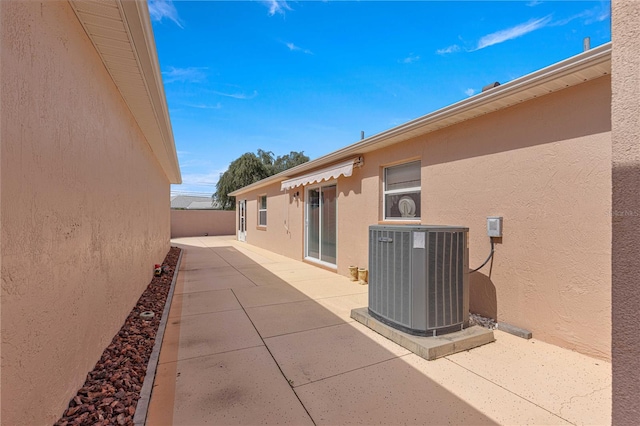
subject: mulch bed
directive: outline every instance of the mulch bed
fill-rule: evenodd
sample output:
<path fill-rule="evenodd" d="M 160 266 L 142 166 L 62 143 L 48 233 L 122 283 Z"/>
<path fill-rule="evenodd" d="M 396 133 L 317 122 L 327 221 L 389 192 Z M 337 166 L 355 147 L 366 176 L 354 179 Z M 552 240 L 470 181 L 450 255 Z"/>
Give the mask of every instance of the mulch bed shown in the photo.
<path fill-rule="evenodd" d="M 162 265 L 163 273 L 158 277 L 154 277 L 127 318 L 123 326 L 106 349 L 92 371 L 88 373 L 85 383 L 71 400 L 68 407 L 55 425 L 59 426 L 74 425 L 133 425 L 133 419 L 151 354 L 180 252 L 180 248 L 172 247 L 168 253 Z M 146 321 L 140 318 L 140 313 L 152 310 L 155 314 L 151 320 Z"/>

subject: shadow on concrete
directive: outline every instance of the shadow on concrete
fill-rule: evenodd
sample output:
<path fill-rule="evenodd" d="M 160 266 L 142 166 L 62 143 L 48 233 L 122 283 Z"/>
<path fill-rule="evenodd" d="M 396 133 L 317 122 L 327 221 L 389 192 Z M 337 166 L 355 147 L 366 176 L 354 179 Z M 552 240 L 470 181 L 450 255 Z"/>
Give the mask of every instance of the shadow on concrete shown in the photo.
<path fill-rule="evenodd" d="M 158 375 L 150 408 L 150 416 L 156 423 L 227 423 L 246 424 L 258 422 L 334 424 L 358 423 L 371 424 L 496 424 L 493 420 L 444 387 L 446 377 L 434 367 L 435 376 L 443 380 L 435 381 L 415 366 L 429 367 L 428 362 L 416 357 L 405 358 L 410 353 L 346 317 L 331 311 L 325 305 L 338 306 L 343 299 L 362 292 L 362 288 L 340 276 L 329 273 L 328 278 L 317 277 L 318 269 L 300 262 L 299 268 L 272 272 L 231 246 L 199 247 L 181 243 L 176 245 L 184 249 L 183 267 L 179 273 L 187 281 L 172 303 L 173 327 L 180 327 L 176 359 L 166 362 L 165 372 Z M 202 302 L 208 298 L 213 305 L 228 297 L 226 308 L 210 313 Z M 199 320 L 196 316 L 207 316 L 205 329 L 197 331 L 185 329 Z M 319 286 L 335 286 L 332 279 L 348 289 L 325 294 Z M 306 268 L 314 268 L 309 280 L 301 276 Z M 272 360 L 271 366 L 263 365 L 262 352 Z M 279 374 L 263 377 L 266 371 L 279 371 Z M 300 407 L 304 409 L 306 421 L 300 417 Z M 285 278 L 289 275 L 297 281 L 289 283 Z M 345 312 L 361 306 L 346 306 Z M 180 352 L 191 351 L 182 359 Z M 174 392 L 173 398 L 167 397 L 166 392 Z M 173 404 L 173 410 L 167 410 L 167 404 Z M 239 362 L 247 356 L 248 363 Z M 237 328 L 242 331 L 225 332 Z"/>

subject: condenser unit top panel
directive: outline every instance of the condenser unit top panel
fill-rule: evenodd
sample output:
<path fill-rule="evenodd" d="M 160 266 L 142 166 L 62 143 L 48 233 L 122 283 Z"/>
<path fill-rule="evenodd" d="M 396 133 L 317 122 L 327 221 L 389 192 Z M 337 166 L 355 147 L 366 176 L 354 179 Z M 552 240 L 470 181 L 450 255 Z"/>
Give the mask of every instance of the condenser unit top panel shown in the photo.
<path fill-rule="evenodd" d="M 397 231 L 420 231 L 443 232 L 441 231 L 450 232 L 464 232 L 470 229 L 467 227 L 458 226 L 438 225 L 370 225 L 370 229 L 380 230 Z"/>

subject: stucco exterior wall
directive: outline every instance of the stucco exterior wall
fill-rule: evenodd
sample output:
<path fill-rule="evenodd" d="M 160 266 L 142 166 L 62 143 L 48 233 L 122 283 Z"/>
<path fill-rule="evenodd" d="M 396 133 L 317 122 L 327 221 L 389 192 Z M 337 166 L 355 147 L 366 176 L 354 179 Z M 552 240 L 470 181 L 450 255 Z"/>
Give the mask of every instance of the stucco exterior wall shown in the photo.
<path fill-rule="evenodd" d="M 235 218 L 236 212 L 232 211 L 214 210 L 177 210 L 171 210 L 171 238 L 199 236 L 231 235 L 235 234 L 235 227 L 236 223 Z"/>
<path fill-rule="evenodd" d="M 611 254 L 611 167 L 610 78 L 606 76 L 595 80 L 382 149 L 364 154 L 364 167 L 355 169 L 351 178 L 338 178 L 338 273 L 348 275 L 348 265 L 367 266 L 368 226 L 382 222 L 382 176 L 384 166 L 420 159 L 422 169 L 421 224 L 466 225 L 470 228 L 470 266 L 478 267 L 489 254 L 490 244 L 486 232 L 486 216 L 504 216 L 504 237 L 498 242 L 491 271 L 488 266 L 471 276 L 471 310 L 532 331 L 536 337 L 552 343 L 606 359 L 610 358 Z M 280 192 L 279 184 L 248 193 L 248 225 L 247 242 L 299 259 L 303 256 L 304 191 L 297 187 L 303 198 L 297 202 Z M 259 193 L 267 193 L 269 222 L 267 231 L 256 231 L 256 198 Z M 288 214 L 289 232 L 282 227 L 283 214 Z"/>
<path fill-rule="evenodd" d="M 247 200 L 247 225 L 246 242 L 258 246 L 267 248 L 272 251 L 296 259 L 302 259 L 304 249 L 303 230 L 304 218 L 303 214 L 304 208 L 304 193 L 300 190 L 300 196 L 296 201 L 291 192 L 281 192 L 279 184 L 246 193 L 236 198 L 236 203 L 240 200 Z M 267 195 L 267 227 L 258 227 L 258 197 L 262 195 Z M 238 218 L 236 213 L 236 223 Z"/>
<path fill-rule="evenodd" d="M 2 390 L 2 424 L 50 424 L 57 420 L 152 278 L 154 263 L 161 262 L 169 249 L 170 223 L 170 185 L 112 80 L 67 1 L 1 1 L 0 5 L 2 48 L 1 172 Z"/>
<path fill-rule="evenodd" d="M 612 71 L 613 75 L 612 86 L 612 182 L 613 186 L 612 207 L 612 233 L 613 237 L 612 256 L 612 292 L 613 344 L 612 348 L 613 366 L 613 425 L 637 425 L 640 421 L 640 400 L 637 396 L 640 391 L 640 358 L 638 354 L 640 346 L 640 336 L 638 332 L 640 297 L 639 287 L 640 281 L 640 190 L 640 2 L 628 0 L 613 0 L 612 5 Z"/>

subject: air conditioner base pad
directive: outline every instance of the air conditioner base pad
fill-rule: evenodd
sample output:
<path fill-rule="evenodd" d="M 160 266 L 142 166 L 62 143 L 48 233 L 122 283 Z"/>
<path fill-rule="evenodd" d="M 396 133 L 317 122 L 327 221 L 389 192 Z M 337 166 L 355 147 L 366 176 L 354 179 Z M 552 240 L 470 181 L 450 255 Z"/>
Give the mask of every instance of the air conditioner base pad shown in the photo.
<path fill-rule="evenodd" d="M 355 320 L 361 323 L 381 335 L 396 343 L 419 356 L 427 360 L 432 360 L 459 352 L 469 350 L 495 341 L 493 331 L 479 326 L 472 326 L 462 330 L 438 336 L 430 337 L 415 336 L 396 329 L 388 325 L 383 323 L 370 315 L 367 306 L 363 308 L 353 309 L 350 316 Z"/>

